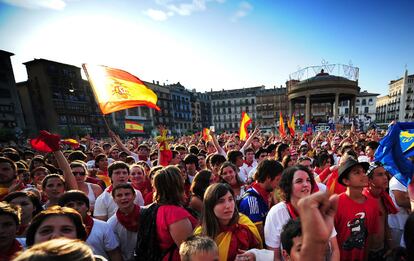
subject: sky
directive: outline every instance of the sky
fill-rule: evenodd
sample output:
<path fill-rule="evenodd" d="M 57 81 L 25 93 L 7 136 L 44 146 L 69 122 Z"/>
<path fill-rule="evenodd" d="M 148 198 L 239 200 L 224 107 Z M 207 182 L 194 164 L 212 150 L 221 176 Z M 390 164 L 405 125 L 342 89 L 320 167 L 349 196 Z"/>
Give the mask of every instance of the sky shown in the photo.
<path fill-rule="evenodd" d="M 193 0 L 135 0 L 131 1 L 113 0 L 0 0 L 0 49 L 14 53 L 12 61 L 16 82 L 27 80 L 26 68 L 22 63 L 39 58 L 70 64 L 80 67 L 82 63 L 99 64 L 125 70 L 145 81 L 156 81 L 167 84 L 179 82 L 187 88 L 203 92 L 213 90 L 232 89 L 264 85 L 268 88 L 284 85 L 291 74 L 300 69 L 325 64 L 340 64 L 351 65 L 359 68 L 359 86 L 363 90 L 384 95 L 388 93 L 388 83 L 403 76 L 407 68 L 409 74 L 414 74 L 414 1 L 352 0 Z"/>

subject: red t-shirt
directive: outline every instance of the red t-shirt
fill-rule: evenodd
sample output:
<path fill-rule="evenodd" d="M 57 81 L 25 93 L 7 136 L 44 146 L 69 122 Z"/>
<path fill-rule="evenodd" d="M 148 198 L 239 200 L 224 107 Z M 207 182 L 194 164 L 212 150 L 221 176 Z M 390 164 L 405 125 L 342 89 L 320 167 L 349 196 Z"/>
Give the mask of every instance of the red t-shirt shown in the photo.
<path fill-rule="evenodd" d="M 187 210 L 182 207 L 173 205 L 165 205 L 158 208 L 156 224 L 157 224 L 157 235 L 159 240 L 160 248 L 164 251 L 171 247 L 174 241 L 169 231 L 169 225 L 173 224 L 177 222 L 186 218 L 190 220 L 193 229 L 197 226 L 197 221 Z M 175 261 L 180 261 L 179 250 L 178 252 L 178 247 L 174 250 L 172 260 Z M 162 260 L 169 260 L 169 255 L 166 255 Z"/>
<path fill-rule="evenodd" d="M 342 185 L 338 182 L 338 170 L 334 170 L 330 176 L 329 177 L 326 183 L 327 189 L 330 193 L 331 194 L 340 194 L 346 191 L 346 187 Z M 322 173 L 324 173 L 323 171 Z"/>
<path fill-rule="evenodd" d="M 334 222 L 337 233 L 337 239 L 340 251 L 340 261 L 363 261 L 367 245 L 367 239 L 368 235 L 376 234 L 378 232 L 379 220 L 378 221 L 379 211 L 378 202 L 370 197 L 363 203 L 358 203 L 348 197 L 345 192 L 339 195 L 338 204 L 338 210 L 335 216 Z"/>

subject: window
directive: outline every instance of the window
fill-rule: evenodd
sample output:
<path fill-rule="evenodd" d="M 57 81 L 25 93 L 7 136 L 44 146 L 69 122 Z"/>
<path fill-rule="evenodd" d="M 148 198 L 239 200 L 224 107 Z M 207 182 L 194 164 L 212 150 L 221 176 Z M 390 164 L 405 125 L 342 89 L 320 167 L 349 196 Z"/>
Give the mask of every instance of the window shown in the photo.
<path fill-rule="evenodd" d="M 364 109 L 364 113 L 368 113 L 369 111 L 369 107 L 365 107 Z"/>
<path fill-rule="evenodd" d="M 360 113 L 359 112 L 359 108 L 357 106 L 356 110 L 356 114 Z"/>
<path fill-rule="evenodd" d="M 362 101 L 362 105 L 366 105 L 366 99 L 363 99 Z"/>
<path fill-rule="evenodd" d="M 345 108 L 345 114 L 348 114 L 349 112 L 349 108 Z"/>

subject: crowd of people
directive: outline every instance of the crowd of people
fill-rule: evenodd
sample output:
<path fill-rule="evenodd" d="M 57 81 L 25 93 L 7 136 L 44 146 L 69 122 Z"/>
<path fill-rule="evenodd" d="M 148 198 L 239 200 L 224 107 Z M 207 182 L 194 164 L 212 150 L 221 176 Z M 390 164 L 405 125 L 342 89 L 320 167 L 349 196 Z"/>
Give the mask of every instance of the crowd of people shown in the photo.
<path fill-rule="evenodd" d="M 109 131 L 110 139 L 95 140 L 88 136 L 81 139 L 77 148 L 63 145 L 57 135 L 46 132 L 42 132 L 42 141 L 52 152 L 46 153 L 27 147 L 3 145 L 0 149 L 0 260 L 161 260 L 206 261 L 221 260 L 331 260 L 335 261 L 378 260 L 414 260 L 414 184 L 406 187 L 388 173 L 380 162 L 375 161 L 374 154 L 384 133 L 373 130 L 366 132 L 350 130 L 299 133 L 282 137 L 274 133 L 264 134 L 257 127 L 244 142 L 237 133 L 211 133 L 207 138 L 199 134 L 179 137 L 164 145 L 163 150 L 170 150 L 170 154 L 162 154 L 157 139 L 131 138 L 122 140 L 116 133 Z M 169 155 L 167 164 L 159 164 L 165 161 L 164 155 Z"/>

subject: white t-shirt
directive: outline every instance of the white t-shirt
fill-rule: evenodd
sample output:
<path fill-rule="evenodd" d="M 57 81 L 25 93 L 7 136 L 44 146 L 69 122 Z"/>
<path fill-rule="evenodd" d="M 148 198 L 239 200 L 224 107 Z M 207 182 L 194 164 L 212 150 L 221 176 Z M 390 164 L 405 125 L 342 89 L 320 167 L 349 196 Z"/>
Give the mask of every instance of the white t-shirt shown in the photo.
<path fill-rule="evenodd" d="M 113 216 L 118 208 L 117 204 L 114 201 L 111 193 L 108 192 L 108 188 L 106 188 L 104 192 L 96 199 L 94 211 L 94 216 L 106 216 L 109 218 L 108 219 Z M 134 202 L 136 204 L 140 206 L 144 206 L 144 201 L 141 193 L 139 190 L 135 190 L 136 196 Z"/>
<path fill-rule="evenodd" d="M 268 247 L 275 248 L 280 248 L 281 243 L 280 238 L 283 227 L 291 218 L 291 217 L 288 211 L 287 206 L 285 202 L 280 202 L 272 207 L 269 212 L 266 218 L 264 230 L 265 242 Z M 331 234 L 331 238 L 336 236 L 337 233 L 334 227 Z"/>
<path fill-rule="evenodd" d="M 249 166 L 245 163 L 240 167 L 239 176 L 243 182 L 246 182 L 249 177 L 249 174 L 252 169 L 256 169 L 257 167 L 257 162 L 258 161 L 254 160 L 251 166 Z"/>
<path fill-rule="evenodd" d="M 97 219 L 93 219 L 94 223 L 91 232 L 86 241 L 87 244 L 91 247 L 94 254 L 103 256 L 107 259 L 109 258 L 106 252 L 113 250 L 119 246 L 119 242 L 109 225 L 105 222 Z"/>
<path fill-rule="evenodd" d="M 124 261 L 135 260 L 134 258 L 134 254 L 137 240 L 137 232 L 132 232 L 128 230 L 120 223 L 119 222 L 116 215 L 113 215 L 108 221 L 108 223 L 110 227 L 119 241 L 121 249 L 122 255 Z"/>
<path fill-rule="evenodd" d="M 389 185 L 389 193 L 392 200 L 398 211 L 398 213 L 396 214 L 389 214 L 388 217 L 388 224 L 390 228 L 398 229 L 403 230 L 404 226 L 409 214 L 406 210 L 398 206 L 396 202 L 394 193 L 393 192 L 394 190 L 404 192 L 408 192 L 407 187 L 406 187 L 402 184 L 394 177 L 393 176 L 390 180 Z"/>

